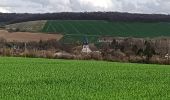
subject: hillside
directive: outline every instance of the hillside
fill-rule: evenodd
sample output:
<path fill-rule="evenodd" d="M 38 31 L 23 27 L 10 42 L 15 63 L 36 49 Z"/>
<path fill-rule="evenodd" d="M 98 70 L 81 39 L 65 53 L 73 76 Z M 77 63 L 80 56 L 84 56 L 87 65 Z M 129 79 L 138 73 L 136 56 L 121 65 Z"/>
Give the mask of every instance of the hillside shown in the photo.
<path fill-rule="evenodd" d="M 134 37 L 153 37 L 166 36 L 170 36 L 170 23 L 163 22 L 151 23 L 133 22 L 113 22 L 105 21 L 87 20 L 66 20 L 56 20 L 54 21 L 48 21 L 42 31 L 48 33 L 59 33 L 75 35 L 87 35 L 106 36 L 111 36 Z"/>
<path fill-rule="evenodd" d="M 16 23 L 29 21 L 44 20 L 101 20 L 114 21 L 121 22 L 119 21 L 132 22 L 170 22 L 170 15 L 160 14 L 143 14 L 135 13 L 117 12 L 62 12 L 60 13 L 49 13 L 39 14 L 21 13 L 0 13 L 0 25 L 2 25 Z"/>
<path fill-rule="evenodd" d="M 115 22 L 107 21 L 101 20 L 103 21 L 93 20 L 54 20 L 50 21 L 47 21 L 47 22 L 42 30 L 42 32 L 49 33 L 60 33 L 65 35 L 64 39 L 62 39 L 66 42 L 70 42 L 69 43 L 73 41 L 81 41 L 84 36 L 87 36 L 91 42 L 96 42 L 98 38 L 105 36 L 116 37 L 130 37 L 145 38 L 149 37 L 149 38 L 165 36 L 170 36 L 170 23 L 166 22 L 156 22 L 152 23 L 148 22 Z"/>
<path fill-rule="evenodd" d="M 63 36 L 59 34 L 45 34 L 38 32 L 40 33 L 25 32 L 14 32 L 10 33 L 10 32 L 4 30 L 0 30 L 0 39 L 4 39 L 8 41 L 6 42 L 15 42 L 13 41 L 18 42 L 30 42 L 34 41 L 39 42 L 41 40 L 46 41 L 44 40 L 49 40 L 53 39 L 60 40 Z"/>
<path fill-rule="evenodd" d="M 150 37 L 148 38 L 167 36 L 169 37 L 170 35 L 170 23 L 168 22 L 122 22 L 117 22 L 101 20 L 100 21 L 98 20 L 50 20 L 46 21 L 36 21 L 26 22 L 8 25 L 7 24 L 6 29 L 18 29 L 19 31 L 28 32 L 38 32 L 54 34 L 60 34 L 64 35 L 64 38 L 60 41 L 69 42 L 67 43 L 82 41 L 85 35 L 86 36 L 89 38 L 90 42 L 97 42 L 98 38 L 105 36 L 116 37 L 130 37 L 145 38 Z"/>
<path fill-rule="evenodd" d="M 32 21 L 26 22 L 18 23 L 7 25 L 6 24 L 6 29 L 9 30 L 15 30 L 25 32 L 40 32 L 46 23 L 46 21 L 42 20 L 40 21 Z"/>

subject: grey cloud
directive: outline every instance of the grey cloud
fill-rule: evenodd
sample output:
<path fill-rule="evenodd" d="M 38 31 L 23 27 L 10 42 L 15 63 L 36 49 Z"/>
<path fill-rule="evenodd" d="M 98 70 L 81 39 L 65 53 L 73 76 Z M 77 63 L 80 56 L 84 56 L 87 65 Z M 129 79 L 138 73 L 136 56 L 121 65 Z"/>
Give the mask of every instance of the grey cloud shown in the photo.
<path fill-rule="evenodd" d="M 0 0 L 1 4 L 0 5 L 0 11 L 3 12 L 7 11 L 10 12 L 16 12 L 23 13 L 27 12 L 34 13 L 56 12 L 65 12 L 63 11 L 69 12 L 74 11 L 72 12 L 89 11 L 115 11 L 126 12 L 153 13 L 170 13 L 170 1 L 168 0 L 14 0 Z"/>

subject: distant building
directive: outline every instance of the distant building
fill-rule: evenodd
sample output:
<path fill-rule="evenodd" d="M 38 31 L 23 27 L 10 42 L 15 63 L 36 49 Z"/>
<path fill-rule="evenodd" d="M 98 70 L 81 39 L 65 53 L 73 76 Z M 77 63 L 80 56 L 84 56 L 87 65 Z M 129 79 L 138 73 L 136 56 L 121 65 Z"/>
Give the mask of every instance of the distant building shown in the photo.
<path fill-rule="evenodd" d="M 85 53 L 91 53 L 92 52 L 89 46 L 88 40 L 87 37 L 85 37 L 83 43 L 83 47 L 82 52 Z"/>
<path fill-rule="evenodd" d="M 166 54 L 165 57 L 168 61 L 170 57 L 169 54 Z"/>
<path fill-rule="evenodd" d="M 100 38 L 99 38 L 98 42 L 101 43 L 112 43 L 113 39 L 112 37 L 102 37 Z"/>

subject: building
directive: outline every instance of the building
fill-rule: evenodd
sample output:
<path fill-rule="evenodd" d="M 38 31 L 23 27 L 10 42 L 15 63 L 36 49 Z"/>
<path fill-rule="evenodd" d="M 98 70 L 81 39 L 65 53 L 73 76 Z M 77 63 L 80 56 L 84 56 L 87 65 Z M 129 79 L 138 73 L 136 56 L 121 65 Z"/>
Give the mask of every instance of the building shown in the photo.
<path fill-rule="evenodd" d="M 89 46 L 89 45 L 87 37 L 85 37 L 83 43 L 82 53 L 91 53 L 92 52 Z"/>

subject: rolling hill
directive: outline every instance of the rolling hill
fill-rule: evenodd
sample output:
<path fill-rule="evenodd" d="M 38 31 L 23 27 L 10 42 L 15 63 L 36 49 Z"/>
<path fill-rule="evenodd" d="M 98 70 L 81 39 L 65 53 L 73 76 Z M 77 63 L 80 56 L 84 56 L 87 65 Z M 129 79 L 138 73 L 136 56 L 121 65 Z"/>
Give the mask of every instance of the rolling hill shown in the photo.
<path fill-rule="evenodd" d="M 153 37 L 166 36 L 170 36 L 170 23 L 163 22 L 151 23 L 133 22 L 113 22 L 105 21 L 87 20 L 66 20 L 55 20 L 53 21 L 48 21 L 44 27 L 42 31 L 42 32 L 53 33 L 58 33 L 76 35 L 96 35 L 103 36 L 101 35 L 107 36 L 111 36 L 134 37 Z"/>
<path fill-rule="evenodd" d="M 41 20 L 39 21 L 32 21 L 19 23 L 11 24 L 10 25 L 6 25 L 6 29 L 10 30 L 11 29 L 18 29 L 18 31 L 20 31 L 24 32 L 22 31 L 27 32 L 40 32 L 46 23 L 46 21 L 45 20 Z"/>
<path fill-rule="evenodd" d="M 96 42 L 98 38 L 103 36 L 120 37 L 131 37 L 144 38 L 149 37 L 149 38 L 165 36 L 170 36 L 170 23 L 168 22 L 117 22 L 101 20 L 50 20 L 46 21 L 43 21 L 27 22 L 9 25 L 8 24 L 7 28 L 20 28 L 18 29 L 22 31 L 39 32 L 55 34 L 60 34 L 64 35 L 63 39 L 61 41 L 70 43 L 73 42 L 81 41 L 84 36 L 86 36 L 88 37 L 90 42 Z"/>

